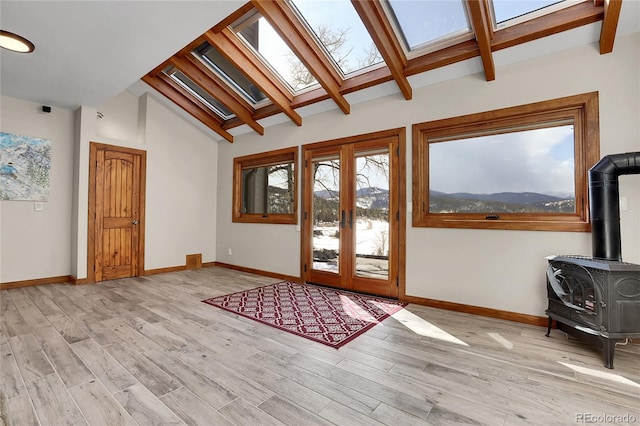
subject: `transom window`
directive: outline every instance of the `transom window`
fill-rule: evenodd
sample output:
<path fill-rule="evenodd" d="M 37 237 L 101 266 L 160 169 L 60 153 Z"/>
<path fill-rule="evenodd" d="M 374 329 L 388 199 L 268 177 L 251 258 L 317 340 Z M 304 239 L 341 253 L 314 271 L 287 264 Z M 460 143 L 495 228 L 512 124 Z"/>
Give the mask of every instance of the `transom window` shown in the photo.
<path fill-rule="evenodd" d="M 597 93 L 577 96 L 461 117 L 414 125 L 414 226 L 511 229 L 589 231 L 586 170 L 598 160 Z"/>

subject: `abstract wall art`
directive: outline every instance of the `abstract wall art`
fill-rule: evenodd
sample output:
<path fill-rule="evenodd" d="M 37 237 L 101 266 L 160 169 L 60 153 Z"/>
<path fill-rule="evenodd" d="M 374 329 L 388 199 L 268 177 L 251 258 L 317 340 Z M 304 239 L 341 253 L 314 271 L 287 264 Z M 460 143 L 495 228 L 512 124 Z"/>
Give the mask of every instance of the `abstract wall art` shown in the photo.
<path fill-rule="evenodd" d="M 31 201 L 48 201 L 49 195 L 51 156 L 51 141 L 46 139 L 0 132 L 0 200 Z"/>

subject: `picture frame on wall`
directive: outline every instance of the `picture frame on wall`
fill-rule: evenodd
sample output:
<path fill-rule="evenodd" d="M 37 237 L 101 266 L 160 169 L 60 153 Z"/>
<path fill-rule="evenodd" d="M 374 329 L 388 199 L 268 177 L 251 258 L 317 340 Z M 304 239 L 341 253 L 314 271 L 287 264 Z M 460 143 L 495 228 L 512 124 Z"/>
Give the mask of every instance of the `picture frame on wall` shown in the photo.
<path fill-rule="evenodd" d="M 50 192 L 51 144 L 50 140 L 42 138 L 0 132 L 0 200 L 25 201 L 48 201 Z"/>

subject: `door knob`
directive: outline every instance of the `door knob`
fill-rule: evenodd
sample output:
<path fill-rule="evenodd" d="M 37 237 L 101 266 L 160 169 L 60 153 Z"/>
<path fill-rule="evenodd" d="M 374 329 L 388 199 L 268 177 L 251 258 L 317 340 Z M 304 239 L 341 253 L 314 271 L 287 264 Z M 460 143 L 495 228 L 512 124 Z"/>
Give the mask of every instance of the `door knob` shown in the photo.
<path fill-rule="evenodd" d="M 133 225 L 137 225 L 139 222 L 139 221 L 134 219 L 132 222 Z"/>

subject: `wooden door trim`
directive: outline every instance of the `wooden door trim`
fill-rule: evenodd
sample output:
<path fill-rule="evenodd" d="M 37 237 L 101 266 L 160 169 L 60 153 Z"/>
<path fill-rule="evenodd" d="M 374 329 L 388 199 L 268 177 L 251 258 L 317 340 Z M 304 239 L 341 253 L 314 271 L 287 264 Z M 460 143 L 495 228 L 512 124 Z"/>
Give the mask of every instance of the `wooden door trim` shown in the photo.
<path fill-rule="evenodd" d="M 138 275 L 144 275 L 145 231 L 146 180 L 146 151 L 130 148 L 111 145 L 94 142 L 90 142 L 89 165 L 88 211 L 87 258 L 87 283 L 96 283 L 95 275 L 95 243 L 96 207 L 96 178 L 98 151 L 100 150 L 120 152 L 136 155 L 140 155 L 141 160 L 140 169 L 140 176 L 139 180 L 140 184 L 140 199 L 138 231 L 139 236 L 137 244 L 138 254 L 138 261 L 137 265 Z"/>
<path fill-rule="evenodd" d="M 307 275 L 304 269 L 307 260 L 309 248 L 305 241 L 305 236 L 309 232 L 310 218 L 305 220 L 304 206 L 311 204 L 307 199 L 310 195 L 307 190 L 306 180 L 308 179 L 306 163 L 311 161 L 311 152 L 324 148 L 328 148 L 347 144 L 351 144 L 390 137 L 397 137 L 398 143 L 397 163 L 398 169 L 398 260 L 397 268 L 398 288 L 397 296 L 399 300 L 406 300 L 406 216 L 407 212 L 406 191 L 406 127 L 401 127 L 381 131 L 330 140 L 303 145 L 301 158 L 303 162 L 301 169 L 303 194 L 301 198 L 302 206 L 302 223 L 300 237 L 300 276 L 303 283 Z M 397 153 L 389 153 L 394 156 Z M 312 265 L 307 265 L 309 269 Z"/>

